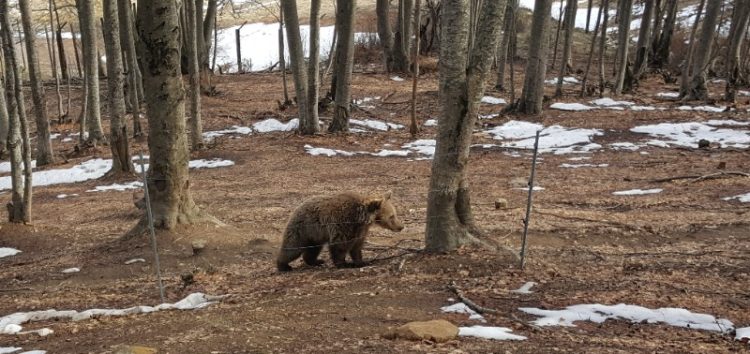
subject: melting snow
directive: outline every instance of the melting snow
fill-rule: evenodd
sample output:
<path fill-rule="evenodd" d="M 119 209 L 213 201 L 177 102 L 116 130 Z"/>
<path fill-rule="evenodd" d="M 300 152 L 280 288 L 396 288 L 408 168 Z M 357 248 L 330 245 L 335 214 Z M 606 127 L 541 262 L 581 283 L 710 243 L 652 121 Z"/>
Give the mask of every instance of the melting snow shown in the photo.
<path fill-rule="evenodd" d="M 208 140 L 212 140 L 215 138 L 220 136 L 232 134 L 249 135 L 253 132 L 252 128 L 234 125 L 230 128 L 216 131 L 209 131 L 203 133 L 203 137 Z"/>
<path fill-rule="evenodd" d="M 135 258 L 128 260 L 123 264 L 128 265 L 141 262 L 144 263 L 145 263 L 145 259 L 141 258 Z"/>
<path fill-rule="evenodd" d="M 734 120 L 710 120 L 705 123 L 705 124 L 713 126 L 746 126 L 750 125 L 750 122 L 742 122 Z"/>
<path fill-rule="evenodd" d="M 724 112 L 726 111 L 726 107 L 722 106 L 690 106 L 685 105 L 677 107 L 677 110 L 690 111 L 701 111 L 715 113 L 719 113 Z"/>
<path fill-rule="evenodd" d="M 507 104 L 506 100 L 505 100 L 501 98 L 497 98 L 490 96 L 485 96 L 481 98 L 481 103 L 489 104 L 494 105 L 502 105 Z"/>
<path fill-rule="evenodd" d="M 634 111 L 653 111 L 657 109 L 657 108 L 652 106 L 648 106 L 632 105 L 634 106 L 630 106 L 629 108 Z"/>
<path fill-rule="evenodd" d="M 566 85 L 575 84 L 579 84 L 580 82 L 577 78 L 573 77 L 564 77 L 563 80 L 563 84 Z M 558 81 L 558 78 L 555 78 L 551 79 L 545 80 L 545 84 L 550 85 L 556 85 Z"/>
<path fill-rule="evenodd" d="M 198 169 L 209 168 L 207 169 L 225 167 L 236 165 L 233 161 L 229 160 L 215 159 L 209 160 L 203 159 L 198 160 L 193 160 L 189 161 L 189 168 Z"/>
<path fill-rule="evenodd" d="M 640 148 L 639 146 L 629 142 L 615 142 L 617 143 L 612 143 L 608 146 L 614 150 L 620 150 L 635 151 L 639 149 Z"/>
<path fill-rule="evenodd" d="M 427 119 L 423 124 L 423 126 L 429 126 L 427 127 L 433 126 L 437 126 L 437 120 L 435 119 Z"/>
<path fill-rule="evenodd" d="M 745 327 L 741 328 L 737 328 L 736 331 L 736 340 L 750 339 L 750 327 Z"/>
<path fill-rule="evenodd" d="M 723 198 L 723 200 L 728 201 L 736 199 L 740 202 L 743 203 L 750 203 L 750 193 L 745 193 L 747 194 L 738 195 L 736 196 Z"/>
<path fill-rule="evenodd" d="M 74 268 L 68 268 L 61 271 L 61 273 L 66 274 L 76 273 L 80 272 L 80 268 L 72 267 Z"/>
<path fill-rule="evenodd" d="M 533 292 L 530 289 L 538 283 L 534 282 L 526 282 L 525 284 L 518 289 L 514 290 L 513 290 L 510 292 L 525 294 L 529 294 Z"/>
<path fill-rule="evenodd" d="M 9 161 L 5 161 L 7 162 L 0 162 L 0 173 L 10 173 L 11 171 L 11 165 Z M 36 160 L 32 160 L 31 165 L 32 163 L 32 169 L 36 168 Z"/>
<path fill-rule="evenodd" d="M 406 80 L 405 79 L 398 76 L 393 76 L 390 79 L 393 81 L 401 82 Z"/>
<path fill-rule="evenodd" d="M 299 119 L 295 118 L 286 123 L 283 123 L 273 118 L 270 118 L 253 124 L 254 131 L 261 133 L 265 133 L 279 131 L 285 132 L 286 131 L 291 131 L 297 129 L 299 125 Z"/>
<path fill-rule="evenodd" d="M 78 194 L 59 194 L 58 196 L 57 194 L 57 199 L 65 199 L 67 198 L 79 196 Z"/>
<path fill-rule="evenodd" d="M 661 193 L 664 189 L 660 189 L 656 188 L 658 189 L 649 189 L 645 190 L 639 189 L 635 189 L 622 191 L 618 191 L 611 193 L 614 195 L 622 196 L 633 195 L 639 195 L 656 194 Z"/>
<path fill-rule="evenodd" d="M 561 110 L 566 111 L 585 111 L 598 109 L 595 107 L 586 105 L 579 103 L 563 103 L 559 102 L 551 105 L 550 108 L 553 109 Z"/>
<path fill-rule="evenodd" d="M 661 92 L 656 94 L 657 97 L 665 99 L 676 99 L 680 97 L 680 96 L 679 92 Z"/>
<path fill-rule="evenodd" d="M 603 135 L 603 131 L 597 129 L 567 128 L 557 125 L 545 127 L 539 124 L 520 121 L 510 121 L 485 132 L 494 136 L 495 140 L 515 140 L 502 143 L 502 146 L 526 149 L 533 149 L 534 143 L 534 137 L 537 130 L 541 130 L 539 142 L 539 152 L 544 153 L 551 152 L 555 154 L 578 153 L 582 153 L 601 148 L 601 145 L 592 143 L 592 137 Z"/>
<path fill-rule="evenodd" d="M 166 303 L 155 306 L 136 306 L 124 309 L 92 309 L 80 312 L 74 310 L 60 311 L 53 309 L 49 310 L 26 312 L 18 312 L 0 318 L 0 334 L 15 334 L 20 333 L 22 329 L 21 325 L 30 322 L 45 321 L 63 319 L 69 319 L 73 321 L 78 321 L 103 316 L 122 316 L 168 310 L 190 310 L 203 308 L 222 300 L 226 296 L 213 296 L 200 293 L 194 293 L 175 303 Z"/>
<path fill-rule="evenodd" d="M 448 313 L 455 313 L 468 314 L 470 320 L 477 320 L 482 322 L 486 322 L 485 318 L 480 314 L 479 314 L 462 302 L 460 302 L 455 304 L 447 306 L 441 307 L 441 311 Z"/>
<path fill-rule="evenodd" d="M 650 309 L 640 306 L 621 304 L 611 306 L 598 304 L 582 304 L 570 306 L 562 310 L 546 310 L 535 308 L 519 308 L 522 312 L 541 317 L 533 322 L 536 326 L 565 326 L 572 327 L 576 321 L 589 321 L 597 323 L 602 323 L 609 319 L 618 319 L 627 320 L 633 323 L 663 323 L 674 326 L 720 332 L 727 332 L 733 329 L 733 323 L 726 319 L 718 319 L 713 316 L 705 314 L 697 314 L 681 308 L 668 308 Z"/>
<path fill-rule="evenodd" d="M 610 165 L 608 164 L 572 164 L 564 163 L 560 165 L 560 167 L 565 168 L 582 168 L 587 167 L 602 168 L 607 167 Z"/>
<path fill-rule="evenodd" d="M 408 149 L 422 155 L 424 155 L 430 158 L 434 157 L 436 140 L 432 139 L 421 139 L 403 145 L 402 148 Z"/>
<path fill-rule="evenodd" d="M 705 139 L 711 142 L 717 142 L 723 147 L 745 148 L 750 146 L 750 131 L 719 128 L 700 123 L 659 123 L 661 124 L 640 126 L 630 129 L 635 133 L 644 133 L 665 140 L 653 140 L 648 142 L 648 144 L 658 146 L 669 146 L 669 144 L 688 147 L 697 147 L 698 140 Z"/>
<path fill-rule="evenodd" d="M 591 103 L 598 106 L 608 107 L 621 106 L 634 106 L 635 104 L 634 102 L 626 101 L 616 101 L 610 98 L 602 98 L 595 100 L 589 102 Z"/>
<path fill-rule="evenodd" d="M 0 258 L 2 258 L 17 255 L 15 254 L 21 253 L 21 251 L 13 248 L 5 247 L 0 247 Z"/>
<path fill-rule="evenodd" d="M 93 189 L 86 191 L 89 192 L 94 192 L 117 191 L 124 191 L 134 189 L 140 189 L 143 187 L 143 183 L 139 181 L 136 181 L 123 184 L 114 183 L 114 184 L 102 186 L 97 186 Z"/>
<path fill-rule="evenodd" d="M 361 120 L 355 119 L 351 119 L 348 121 L 352 124 L 369 128 L 381 131 L 387 131 L 393 129 L 403 129 L 404 125 L 391 123 L 370 119 Z"/>
<path fill-rule="evenodd" d="M 499 340 L 526 340 L 528 337 L 513 334 L 511 329 L 504 327 L 471 326 L 473 327 L 459 327 L 459 336 L 465 336 Z"/>
<path fill-rule="evenodd" d="M 307 152 L 311 155 L 316 156 L 322 155 L 330 157 L 338 155 L 351 156 L 355 155 L 355 153 L 342 150 L 333 149 L 325 148 L 316 148 L 308 144 L 304 146 L 304 147 Z"/>

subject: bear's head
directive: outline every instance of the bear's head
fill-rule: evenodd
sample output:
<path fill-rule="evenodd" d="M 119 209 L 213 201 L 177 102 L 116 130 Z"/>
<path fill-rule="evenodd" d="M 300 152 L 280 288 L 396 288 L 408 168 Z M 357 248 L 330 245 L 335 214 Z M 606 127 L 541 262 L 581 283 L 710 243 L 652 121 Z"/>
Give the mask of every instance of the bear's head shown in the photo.
<path fill-rule="evenodd" d="M 374 218 L 374 222 L 380 226 L 387 229 L 398 232 L 402 231 L 404 227 L 403 222 L 398 218 L 396 210 L 391 201 L 391 190 L 381 196 L 369 197 L 366 202 L 368 211 Z"/>

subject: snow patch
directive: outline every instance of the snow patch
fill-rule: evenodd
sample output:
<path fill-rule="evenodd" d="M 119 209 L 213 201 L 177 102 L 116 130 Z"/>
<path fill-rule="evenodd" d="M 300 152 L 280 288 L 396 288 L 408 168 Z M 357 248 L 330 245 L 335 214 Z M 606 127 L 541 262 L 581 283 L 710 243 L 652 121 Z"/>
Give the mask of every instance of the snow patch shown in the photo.
<path fill-rule="evenodd" d="M 475 337 L 487 339 L 500 340 L 526 340 L 528 337 L 513 334 L 511 329 L 504 327 L 471 326 L 473 327 L 459 327 L 459 336 L 470 337 Z"/>
<path fill-rule="evenodd" d="M 612 143 L 608 145 L 611 149 L 616 150 L 636 151 L 640 149 L 640 146 L 637 145 L 633 143 L 627 142 L 615 142 L 617 143 Z"/>
<path fill-rule="evenodd" d="M 135 189 L 140 189 L 143 187 L 143 183 L 139 181 L 135 181 L 127 183 L 121 184 L 116 183 L 109 185 L 97 186 L 93 189 L 86 191 L 89 192 L 95 192 L 118 191 L 123 191 Z"/>
<path fill-rule="evenodd" d="M 72 267 L 74 268 L 68 268 L 61 271 L 61 273 L 65 274 L 69 274 L 76 273 L 80 272 L 80 268 Z"/>
<path fill-rule="evenodd" d="M 511 290 L 511 292 L 523 294 L 529 294 L 533 292 L 530 289 L 538 283 L 534 282 L 526 282 L 524 285 L 519 288 L 515 290 Z"/>
<path fill-rule="evenodd" d="M 447 306 L 441 307 L 441 311 L 445 313 L 455 313 L 468 314 L 470 320 L 477 320 L 482 322 L 486 322 L 485 318 L 469 307 L 463 302 L 460 302 L 455 304 Z"/>
<path fill-rule="evenodd" d="M 392 123 L 384 122 L 379 120 L 369 119 L 362 120 L 354 119 L 350 119 L 349 122 L 354 125 L 362 126 L 368 128 L 381 131 L 388 131 L 393 129 L 395 130 L 404 128 L 404 125 Z"/>
<path fill-rule="evenodd" d="M 5 247 L 0 247 L 0 258 L 2 258 L 17 255 L 15 254 L 21 253 L 21 251 L 13 248 Z"/>
<path fill-rule="evenodd" d="M 652 140 L 646 143 L 651 145 L 667 147 L 670 145 L 674 145 L 697 148 L 699 140 L 703 139 L 718 143 L 723 147 L 745 148 L 750 146 L 750 131 L 721 128 L 717 128 L 706 124 L 698 123 L 659 123 L 661 124 L 638 126 L 630 130 L 635 133 L 644 133 L 660 139 L 661 140 Z"/>
<path fill-rule="evenodd" d="M 563 83 L 564 85 L 568 85 L 579 84 L 580 82 L 577 78 L 573 77 L 564 77 L 563 79 Z M 545 80 L 544 83 L 548 85 L 556 85 L 558 81 L 558 78 L 553 78 L 551 79 Z"/>
<path fill-rule="evenodd" d="M 601 145 L 592 142 L 593 137 L 603 135 L 603 131 L 598 129 L 568 128 L 557 125 L 546 127 L 539 124 L 520 121 L 511 121 L 486 131 L 488 133 L 494 136 L 495 140 L 511 140 L 502 144 L 501 146 L 524 149 L 533 149 L 536 131 L 541 130 L 539 142 L 539 153 L 545 153 L 563 154 L 572 153 L 584 153 L 601 148 Z"/>
<path fill-rule="evenodd" d="M 647 106 L 633 105 L 635 106 L 630 106 L 629 108 L 634 111 L 654 111 L 658 108 L 651 106 Z"/>
<path fill-rule="evenodd" d="M 16 334 L 20 333 L 22 329 L 21 325 L 29 322 L 33 322 L 66 319 L 74 321 L 78 321 L 103 316 L 123 316 L 135 314 L 146 313 L 168 310 L 190 310 L 203 308 L 220 301 L 227 296 L 213 296 L 200 293 L 194 293 L 177 302 L 173 303 L 166 303 L 155 306 L 136 306 L 124 309 L 92 309 L 79 312 L 75 310 L 58 311 L 53 309 L 49 310 L 26 312 L 18 312 L 0 318 L 0 334 Z"/>
<path fill-rule="evenodd" d="M 635 104 L 634 102 L 626 101 L 617 101 L 607 97 L 603 98 L 602 98 L 591 101 L 589 102 L 595 105 L 605 107 L 628 106 L 634 106 Z"/>
<path fill-rule="evenodd" d="M 742 203 L 750 203 L 750 193 L 745 193 L 747 194 L 743 194 L 735 196 L 723 198 L 722 199 L 726 201 L 737 200 Z"/>
<path fill-rule="evenodd" d="M 750 122 L 742 122 L 734 120 L 710 120 L 705 123 L 705 124 L 713 126 L 749 126 Z"/>
<path fill-rule="evenodd" d="M 719 113 L 727 111 L 725 106 L 690 106 L 684 105 L 682 106 L 677 107 L 677 110 L 688 111 L 700 111 L 714 113 Z"/>
<path fill-rule="evenodd" d="M 79 194 L 60 194 L 55 197 L 58 199 L 64 199 L 68 198 L 75 197 L 79 196 Z"/>
<path fill-rule="evenodd" d="M 660 92 L 655 95 L 659 98 L 666 99 L 678 99 L 680 96 L 679 92 Z"/>
<path fill-rule="evenodd" d="M 405 81 L 405 79 L 400 77 L 401 76 L 393 76 L 390 78 L 392 81 L 401 82 Z"/>
<path fill-rule="evenodd" d="M 712 331 L 725 333 L 732 330 L 734 326 L 732 322 L 726 319 L 718 319 L 711 315 L 694 313 L 682 308 L 668 308 L 650 309 L 640 306 L 623 304 L 613 305 L 587 304 L 569 306 L 561 310 L 546 310 L 535 308 L 519 308 L 522 312 L 541 317 L 533 322 L 536 326 L 563 326 L 574 327 L 576 321 L 589 321 L 597 323 L 602 323 L 609 319 L 620 319 L 629 321 L 633 323 L 663 323 L 673 326 Z"/>
<path fill-rule="evenodd" d="M 144 263 L 146 262 L 145 259 L 141 258 L 135 258 L 128 260 L 123 264 L 127 265 L 130 265 L 136 263 Z"/>
<path fill-rule="evenodd" d="M 401 148 L 408 149 L 426 157 L 430 158 L 434 157 L 435 151 L 436 140 L 432 139 L 420 139 L 403 145 Z"/>
<path fill-rule="evenodd" d="M 299 125 L 299 119 L 295 118 L 286 123 L 283 123 L 273 118 L 268 119 L 254 123 L 253 126 L 254 131 L 261 133 L 275 132 L 278 131 L 284 132 L 298 129 Z"/>
<path fill-rule="evenodd" d="M 660 193 L 664 190 L 662 189 L 657 188 L 655 189 L 650 189 L 644 190 L 640 189 L 636 189 L 620 191 L 616 191 L 612 193 L 613 195 L 624 196 L 635 195 L 639 195 L 656 194 Z"/>
<path fill-rule="evenodd" d="M 502 105 L 507 104 L 507 101 L 501 98 L 498 98 L 490 96 L 485 96 L 481 98 L 481 103 L 489 104 L 494 105 Z"/>
<path fill-rule="evenodd" d="M 209 140 L 209 141 L 221 136 L 226 135 L 234 134 L 245 135 L 249 135 L 253 132 L 252 128 L 235 125 L 231 127 L 226 129 L 216 131 L 212 131 L 204 132 L 203 135 L 204 139 Z"/>
<path fill-rule="evenodd" d="M 206 160 L 207 159 L 193 160 L 189 161 L 189 168 L 196 169 L 210 169 L 214 168 L 227 167 L 235 165 L 234 161 L 220 159 L 216 159 Z"/>
<path fill-rule="evenodd" d="M 437 126 L 437 124 L 438 124 L 436 119 L 427 119 L 423 124 L 423 126 L 429 127 L 433 126 Z"/>
<path fill-rule="evenodd" d="M 351 156 L 355 155 L 355 153 L 342 150 L 326 148 L 316 148 L 308 144 L 307 143 L 304 147 L 308 154 L 315 156 L 319 156 L 321 155 L 330 157 L 339 155 L 346 156 Z"/>
<path fill-rule="evenodd" d="M 550 108 L 559 110 L 568 111 L 585 111 L 594 110 L 598 108 L 596 107 L 590 106 L 579 103 L 563 103 L 559 102 L 551 105 Z"/>
<path fill-rule="evenodd" d="M 736 331 L 736 340 L 750 339 L 750 327 L 745 327 L 741 328 L 737 328 Z"/>
<path fill-rule="evenodd" d="M 0 162 L 0 173 L 10 173 L 11 171 L 11 165 L 9 161 L 5 161 L 7 162 Z M 34 169 L 37 167 L 36 164 L 36 160 L 32 160 L 31 165 L 32 163 L 32 169 Z M 23 167 L 23 162 L 22 165 Z"/>
<path fill-rule="evenodd" d="M 562 168 L 587 168 L 585 167 L 602 168 L 607 167 L 610 165 L 608 164 L 572 164 L 564 163 L 559 166 Z"/>

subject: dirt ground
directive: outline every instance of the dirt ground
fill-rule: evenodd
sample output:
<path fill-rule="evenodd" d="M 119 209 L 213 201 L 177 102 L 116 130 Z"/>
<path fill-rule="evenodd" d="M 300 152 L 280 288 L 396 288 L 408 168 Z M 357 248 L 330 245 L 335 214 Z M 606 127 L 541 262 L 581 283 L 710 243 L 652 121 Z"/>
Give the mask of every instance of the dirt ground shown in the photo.
<path fill-rule="evenodd" d="M 225 158 L 237 164 L 228 168 L 191 170 L 193 196 L 201 208 L 225 223 L 222 227 L 201 225 L 158 235 L 168 302 L 176 301 L 193 292 L 232 296 L 222 302 L 196 311 L 169 311 L 143 315 L 25 324 L 24 330 L 50 327 L 53 335 L 0 335 L 0 346 L 15 346 L 58 353 L 108 353 L 117 344 L 150 346 L 166 353 L 366 352 L 371 353 L 429 352 L 434 353 L 698 353 L 747 352 L 748 344 L 735 341 L 733 335 L 659 325 L 610 320 L 602 324 L 577 322 L 575 327 L 545 327 L 539 330 L 527 324 L 536 318 L 518 311 L 518 307 L 562 308 L 570 305 L 590 303 L 639 305 L 651 308 L 679 307 L 732 320 L 737 327 L 750 326 L 750 252 L 750 205 L 721 198 L 749 192 L 750 179 L 741 177 L 657 183 L 658 178 L 716 173 L 720 162 L 730 171 L 747 171 L 750 160 L 747 149 L 710 149 L 644 148 L 649 154 L 599 149 L 588 163 L 610 165 L 606 168 L 560 168 L 572 156 L 543 154 L 537 170 L 537 184 L 546 189 L 535 194 L 527 267 L 522 271 L 511 252 L 466 248 L 444 256 L 415 253 L 423 244 L 430 162 L 394 157 L 324 157 L 307 155 L 303 145 L 376 151 L 388 143 L 396 147 L 413 140 L 405 129 L 386 132 L 302 137 L 290 132 L 221 137 L 192 158 Z M 124 308 L 136 305 L 153 305 L 159 302 L 148 239 L 121 239 L 142 214 L 134 207 L 132 192 L 86 193 L 107 180 L 35 188 L 34 223 L 28 226 L 1 224 L 0 247 L 14 247 L 24 252 L 0 260 L 0 316 L 19 311 L 54 309 Z M 374 262 L 362 269 L 334 269 L 328 260 L 324 268 L 314 269 L 294 264 L 296 271 L 278 275 L 273 261 L 287 217 L 302 199 L 315 195 L 350 190 L 364 192 L 393 190 L 395 203 L 407 228 L 400 234 L 374 228 L 365 250 L 365 258 Z M 519 248 L 527 194 L 517 184 L 529 176 L 530 156 L 512 157 L 507 150 L 477 150 L 472 153 L 469 173 L 476 219 L 491 238 L 512 250 Z M 293 109 L 279 112 L 280 80 L 276 73 L 216 77 L 217 96 L 203 98 L 204 131 L 249 124 L 271 116 L 284 121 L 296 115 Z M 565 112 L 547 109 L 541 118 L 506 116 L 481 121 L 487 127 L 515 119 L 534 119 L 547 125 L 605 129 L 607 133 L 593 140 L 602 145 L 617 141 L 643 141 L 646 137 L 627 131 L 635 125 L 660 122 L 689 122 L 716 119 L 748 120 L 746 113 L 705 113 L 670 110 L 649 112 L 617 111 Z M 474 302 L 500 312 L 486 315 L 488 325 L 510 327 L 527 341 L 496 341 L 464 337 L 444 344 L 383 339 L 388 329 L 415 320 L 446 319 L 458 325 L 475 325 L 466 315 L 441 313 L 440 309 L 457 296 L 447 286 L 453 281 Z M 353 110 L 356 118 L 374 117 L 407 125 L 409 92 L 410 82 L 394 82 L 385 74 L 357 73 L 354 81 L 353 98 L 381 96 L 371 109 Z M 424 75 L 419 98 L 419 116 L 422 120 L 439 116 L 436 73 Z M 57 168 L 109 155 L 108 147 L 77 153 L 72 142 L 54 141 L 63 158 Z M 655 93 L 667 90 L 657 76 L 644 83 L 638 95 L 622 97 L 643 104 L 670 104 L 653 99 Z M 612 190 L 664 188 L 661 194 L 614 197 Z M 530 295 L 510 292 L 529 280 L 539 284 Z M 193 240 L 207 240 L 207 249 L 193 257 L 189 246 Z M 52 130 L 65 136 L 78 130 L 73 125 L 55 125 Z M 425 126 L 419 138 L 433 138 L 436 128 Z M 505 197 L 510 206 L 495 210 L 494 201 Z M 570 86 L 565 102 L 580 101 Z M 499 112 L 502 106 L 482 106 L 483 113 Z M 81 267 L 81 273 L 61 274 L 62 268 Z M 143 257 L 148 261 L 124 266 L 125 260 Z M 146 151 L 143 142 L 134 142 L 133 152 Z M 184 274 L 193 274 L 192 285 L 181 280 Z M 476 142 L 492 142 L 482 134 L 476 134 Z M 80 194 L 74 198 L 58 199 L 58 194 Z M 322 112 L 323 121 L 329 121 L 331 112 Z M 489 91 L 491 95 L 507 98 L 507 94 Z M 747 97 L 737 108 L 747 107 Z"/>

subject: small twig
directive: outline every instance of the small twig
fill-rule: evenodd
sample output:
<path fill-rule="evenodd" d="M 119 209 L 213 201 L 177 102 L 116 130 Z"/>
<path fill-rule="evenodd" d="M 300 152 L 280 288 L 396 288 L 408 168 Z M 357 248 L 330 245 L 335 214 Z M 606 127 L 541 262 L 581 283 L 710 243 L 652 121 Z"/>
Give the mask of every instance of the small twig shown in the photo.
<path fill-rule="evenodd" d="M 484 314 L 486 313 L 499 315 L 503 314 L 499 311 L 494 309 L 484 307 L 477 304 L 465 296 L 460 289 L 456 286 L 455 281 L 451 281 L 449 287 L 464 304 L 471 309 L 480 314 Z M 532 330 L 537 331 L 542 330 L 539 327 L 528 323 L 520 319 L 514 314 L 510 314 L 508 319 L 523 326 Z"/>
<path fill-rule="evenodd" d="M 692 179 L 691 183 L 702 181 L 702 180 L 715 179 L 725 176 L 735 176 L 750 177 L 750 173 L 746 173 L 737 171 L 728 171 L 724 172 L 721 172 L 704 175 L 688 175 L 672 177 L 657 179 L 651 182 L 658 183 L 671 182 L 677 180 Z"/>

